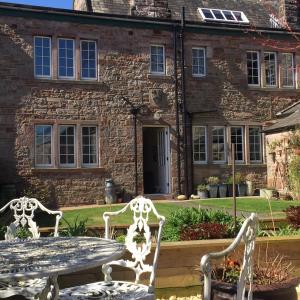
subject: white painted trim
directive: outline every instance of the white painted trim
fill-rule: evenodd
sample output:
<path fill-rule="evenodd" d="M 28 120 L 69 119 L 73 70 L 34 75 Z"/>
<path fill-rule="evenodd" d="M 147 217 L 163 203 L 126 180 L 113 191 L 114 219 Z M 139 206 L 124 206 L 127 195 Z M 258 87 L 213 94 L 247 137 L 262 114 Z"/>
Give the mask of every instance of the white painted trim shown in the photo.
<path fill-rule="evenodd" d="M 99 139 L 98 126 L 96 125 L 81 125 L 80 128 L 81 147 L 80 152 L 81 162 L 81 166 L 84 168 L 91 168 L 98 167 L 99 165 L 99 142 L 98 144 Z M 82 131 L 84 127 L 95 127 L 96 129 L 96 163 L 92 164 L 87 164 L 83 163 L 83 136 Z"/>
<path fill-rule="evenodd" d="M 249 160 L 250 164 L 262 164 L 263 162 L 263 155 L 262 134 L 262 130 L 261 126 L 249 126 L 248 129 L 248 138 L 249 138 L 246 142 L 248 146 L 249 152 Z M 251 160 L 250 146 L 250 128 L 255 128 L 259 129 L 260 135 L 260 160 Z"/>
<path fill-rule="evenodd" d="M 246 71 L 247 77 L 247 82 L 249 87 L 261 87 L 262 80 L 261 79 L 261 64 L 260 53 L 259 51 L 251 50 L 247 50 L 246 53 L 246 67 L 247 73 Z M 247 60 L 248 62 L 247 55 L 249 53 L 256 53 L 257 55 L 258 72 L 258 84 L 249 84 L 248 81 L 248 71 Z"/>
<path fill-rule="evenodd" d="M 192 128 L 192 141 L 193 157 L 193 164 L 198 165 L 206 165 L 208 162 L 208 150 L 207 133 L 207 126 L 195 125 L 193 125 Z M 204 161 L 199 160 L 199 161 L 194 160 L 194 128 L 197 128 L 195 127 L 200 127 L 204 128 L 205 132 L 205 152 L 206 160 Z"/>
<path fill-rule="evenodd" d="M 77 148 L 76 131 L 78 126 L 69 124 L 70 125 L 66 125 L 62 124 L 58 126 L 58 165 L 63 168 L 71 168 L 76 167 Z M 62 164 L 60 161 L 60 154 L 61 156 L 60 149 L 60 128 L 63 127 L 73 127 L 74 129 L 74 164 L 70 164 L 66 163 L 67 164 Z M 67 145 L 69 145 L 68 143 Z"/>
<path fill-rule="evenodd" d="M 199 12 L 203 20 L 208 21 L 214 21 L 227 23 L 240 24 L 249 24 L 249 21 L 244 12 L 240 11 L 233 10 L 229 10 L 217 8 L 207 8 L 201 7 L 199 8 L 198 9 L 198 13 Z M 213 13 L 211 12 L 214 10 L 216 10 L 220 12 L 224 18 L 225 19 L 217 19 Z M 223 12 L 231 12 L 235 20 L 227 20 Z M 207 18 L 202 11 L 202 9 L 209 10 L 213 17 L 214 18 Z M 239 21 L 234 14 L 235 13 L 240 13 L 243 20 L 244 21 Z"/>
<path fill-rule="evenodd" d="M 293 84 L 291 85 L 284 85 L 282 81 L 282 86 L 284 88 L 291 88 L 291 89 L 296 87 L 296 76 L 297 70 L 295 66 L 295 54 L 290 52 L 284 52 L 282 53 L 281 54 L 281 67 L 283 66 L 282 61 L 283 57 L 286 55 L 292 55 L 292 67 L 293 73 L 292 71 Z M 282 76 L 282 80 L 284 79 L 284 76 Z M 282 67 L 282 69 L 284 73 L 284 69 Z"/>
<path fill-rule="evenodd" d="M 279 84 L 278 86 L 278 57 L 277 52 L 271 51 L 264 51 L 263 54 L 264 63 L 265 67 L 264 69 L 265 83 L 265 87 L 272 88 L 278 88 Z M 275 54 L 275 85 L 271 85 L 267 84 L 266 69 L 266 65 L 265 54 Z"/>
<path fill-rule="evenodd" d="M 244 164 L 245 162 L 245 138 L 244 131 L 245 127 L 241 125 L 242 126 L 230 126 L 230 142 L 232 145 L 232 129 L 235 128 L 239 128 L 241 129 L 242 137 L 242 153 L 243 159 L 241 160 L 235 160 L 235 163 L 240 164 Z"/>
<path fill-rule="evenodd" d="M 207 74 L 207 61 L 206 48 L 204 47 L 192 47 L 192 76 L 195 77 L 205 77 Z M 204 73 L 202 74 L 197 74 L 193 73 L 193 66 L 194 68 L 193 61 L 193 50 L 203 50 L 204 56 Z"/>
<path fill-rule="evenodd" d="M 214 164 L 225 164 L 227 161 L 227 150 L 226 133 L 226 127 L 224 126 L 212 126 L 211 131 L 211 144 L 212 162 Z M 213 148 L 212 150 L 213 142 L 213 130 L 215 129 L 219 129 L 221 128 L 223 129 L 224 145 L 224 160 L 213 160 Z"/>

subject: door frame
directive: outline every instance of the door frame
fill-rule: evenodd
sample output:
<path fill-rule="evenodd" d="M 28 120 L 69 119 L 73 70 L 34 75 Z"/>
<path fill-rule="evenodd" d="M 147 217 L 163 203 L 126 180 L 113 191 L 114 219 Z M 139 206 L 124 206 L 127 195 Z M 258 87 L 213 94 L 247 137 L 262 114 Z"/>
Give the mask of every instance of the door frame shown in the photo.
<path fill-rule="evenodd" d="M 166 159 L 167 164 L 166 165 L 166 172 L 168 185 L 167 188 L 167 192 L 164 194 L 170 194 L 172 190 L 171 175 L 171 148 L 170 143 L 171 145 L 170 134 L 170 126 L 166 125 L 151 125 L 147 124 L 142 126 L 142 133 L 144 128 L 162 128 L 167 130 L 167 134 L 168 138 L 166 140 L 165 145 L 165 149 L 166 157 L 168 157 L 168 159 Z M 143 156 L 142 155 L 144 161 L 144 151 L 142 152 Z M 143 179 L 143 186 L 144 184 L 144 177 Z M 143 146 L 144 144 L 144 139 L 143 141 Z M 144 169 L 143 171 L 143 176 L 144 174 Z"/>

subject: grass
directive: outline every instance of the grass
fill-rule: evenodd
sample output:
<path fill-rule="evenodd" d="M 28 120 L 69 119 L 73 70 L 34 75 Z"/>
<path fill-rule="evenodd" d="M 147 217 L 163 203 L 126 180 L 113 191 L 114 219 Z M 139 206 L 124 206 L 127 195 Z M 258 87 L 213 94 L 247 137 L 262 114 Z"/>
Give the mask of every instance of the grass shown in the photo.
<path fill-rule="evenodd" d="M 196 200 L 191 201 L 158 203 L 154 203 L 159 214 L 168 217 L 171 212 L 181 207 L 199 207 L 199 205 L 210 208 L 225 209 L 232 212 L 233 202 L 232 198 L 226 198 L 222 199 Z M 88 219 L 87 226 L 99 226 L 104 224 L 102 216 L 105 211 L 110 211 L 109 205 L 95 208 L 76 209 L 68 211 L 64 211 L 63 217 L 70 223 L 74 223 L 77 216 L 79 220 Z M 240 214 L 244 212 L 257 212 L 262 217 L 270 217 L 269 205 L 267 200 L 263 198 L 237 198 L 237 209 Z M 285 217 L 283 210 L 292 205 L 296 206 L 300 205 L 300 201 L 271 200 L 271 206 L 275 217 Z M 132 224 L 132 217 L 129 212 L 126 213 L 111 219 L 111 224 L 114 225 L 119 224 L 121 225 Z M 125 205 L 114 205 L 110 208 L 113 212 L 119 210 Z M 150 215 L 150 223 L 155 221 L 155 217 Z M 62 221 L 62 226 L 66 226 L 66 222 Z"/>
<path fill-rule="evenodd" d="M 267 199 L 261 198 L 237 198 L 237 210 L 241 212 L 256 212 L 263 216 L 270 216 L 269 205 Z M 272 200 L 271 200 L 271 207 L 275 217 L 285 217 L 285 213 L 282 211 L 291 206 L 296 206 L 300 205 L 299 201 Z M 233 200 L 230 198 L 225 198 L 223 199 L 200 200 L 200 204 L 208 207 L 224 209 L 232 209 L 233 205 Z"/>

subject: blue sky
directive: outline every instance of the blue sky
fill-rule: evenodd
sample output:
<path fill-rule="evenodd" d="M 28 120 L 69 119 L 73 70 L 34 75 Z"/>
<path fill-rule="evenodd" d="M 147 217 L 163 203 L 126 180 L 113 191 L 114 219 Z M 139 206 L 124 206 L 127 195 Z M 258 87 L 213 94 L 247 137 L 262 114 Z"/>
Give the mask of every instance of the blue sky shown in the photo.
<path fill-rule="evenodd" d="M 73 0 L 0 0 L 0 2 L 4 2 L 20 4 L 34 5 L 51 7 L 71 9 L 72 7 Z"/>

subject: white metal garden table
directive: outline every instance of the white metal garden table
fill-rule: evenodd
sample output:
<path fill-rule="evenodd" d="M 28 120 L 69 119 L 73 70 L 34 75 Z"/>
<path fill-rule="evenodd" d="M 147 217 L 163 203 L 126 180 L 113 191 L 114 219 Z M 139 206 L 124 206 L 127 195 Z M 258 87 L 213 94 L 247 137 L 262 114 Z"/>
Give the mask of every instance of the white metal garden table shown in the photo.
<path fill-rule="evenodd" d="M 9 282 L 19 280 L 48 277 L 49 279 L 45 288 L 41 294 L 39 299 L 47 299 L 47 295 L 51 290 L 51 299 L 58 299 L 59 289 L 57 281 L 58 275 L 67 274 L 99 266 L 103 264 L 121 257 L 125 250 L 125 246 L 112 240 L 89 237 L 59 237 L 55 238 L 52 237 L 48 238 L 33 239 L 22 241 L 0 241 L 0 281 Z"/>

